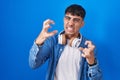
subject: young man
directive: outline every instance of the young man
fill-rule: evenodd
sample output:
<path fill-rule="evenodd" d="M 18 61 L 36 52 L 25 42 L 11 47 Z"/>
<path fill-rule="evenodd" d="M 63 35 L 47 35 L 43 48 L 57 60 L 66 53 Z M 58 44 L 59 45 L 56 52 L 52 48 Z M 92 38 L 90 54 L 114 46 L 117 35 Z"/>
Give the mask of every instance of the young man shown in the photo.
<path fill-rule="evenodd" d="M 48 30 L 50 26 L 50 24 L 54 24 L 54 21 L 49 19 L 45 20 L 43 24 L 43 28 L 41 32 L 35 41 L 30 51 L 29 61 L 30 67 L 35 68 L 33 69 L 37 68 L 42 65 L 45 61 L 49 59 L 48 71 L 47 73 L 46 80 L 102 80 L 102 74 L 97 61 L 94 50 L 95 50 L 95 46 L 92 42 L 88 40 L 79 33 L 79 30 L 83 27 L 84 23 L 84 18 L 86 13 L 83 7 L 79 5 L 75 4 L 72 4 L 74 5 L 70 5 L 65 11 L 64 24 L 64 29 L 60 34 L 56 35 L 55 35 L 57 32 L 57 30 L 51 31 L 53 32 L 48 32 Z"/>

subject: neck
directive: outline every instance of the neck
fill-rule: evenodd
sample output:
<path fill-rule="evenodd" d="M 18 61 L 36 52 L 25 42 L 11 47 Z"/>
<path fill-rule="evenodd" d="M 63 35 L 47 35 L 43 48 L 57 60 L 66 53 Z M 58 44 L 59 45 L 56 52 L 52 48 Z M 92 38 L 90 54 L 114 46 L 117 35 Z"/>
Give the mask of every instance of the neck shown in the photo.
<path fill-rule="evenodd" d="M 79 37 L 80 34 L 79 33 L 77 34 L 72 34 L 74 35 L 66 34 L 66 38 L 69 39 L 75 38 Z"/>

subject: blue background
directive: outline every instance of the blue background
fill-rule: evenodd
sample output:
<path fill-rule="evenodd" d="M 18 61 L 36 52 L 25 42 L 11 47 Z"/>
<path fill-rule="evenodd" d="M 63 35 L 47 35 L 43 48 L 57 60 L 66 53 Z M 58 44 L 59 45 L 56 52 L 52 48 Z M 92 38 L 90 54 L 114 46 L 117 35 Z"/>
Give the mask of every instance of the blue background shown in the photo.
<path fill-rule="evenodd" d="M 64 11 L 67 6 L 74 3 L 81 4 L 86 10 L 87 14 L 85 20 L 85 24 L 83 28 L 81 29 L 81 33 L 85 36 L 90 39 L 95 43 L 97 47 L 99 63 L 103 73 L 104 80 L 120 80 L 120 50 L 120 15 L 120 7 L 119 5 L 120 1 L 118 0 L 58 0 L 60 1 L 54 0 L 4 0 L 0 0 L 0 80 L 44 80 L 45 77 L 47 64 L 45 64 L 39 68 L 35 70 L 32 70 L 29 66 L 28 61 L 29 51 L 32 45 L 34 40 L 38 35 L 41 30 L 42 26 L 42 22 L 48 18 L 49 18 L 55 21 L 55 25 L 53 26 L 51 30 L 57 29 L 59 31 L 63 29 L 63 23 Z"/>

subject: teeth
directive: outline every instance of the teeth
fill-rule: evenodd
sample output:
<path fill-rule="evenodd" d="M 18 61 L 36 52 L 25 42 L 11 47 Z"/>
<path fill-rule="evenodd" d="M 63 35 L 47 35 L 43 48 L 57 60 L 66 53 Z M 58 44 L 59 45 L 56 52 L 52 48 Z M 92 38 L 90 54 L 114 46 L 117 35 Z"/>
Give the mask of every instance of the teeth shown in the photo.
<path fill-rule="evenodd" d="M 73 28 L 72 27 L 68 27 L 68 30 L 73 30 Z"/>

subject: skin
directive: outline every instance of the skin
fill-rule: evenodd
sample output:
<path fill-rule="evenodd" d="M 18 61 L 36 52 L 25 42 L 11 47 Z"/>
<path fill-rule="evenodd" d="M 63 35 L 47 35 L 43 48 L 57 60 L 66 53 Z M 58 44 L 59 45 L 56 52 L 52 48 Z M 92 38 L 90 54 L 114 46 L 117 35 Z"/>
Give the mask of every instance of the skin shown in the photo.
<path fill-rule="evenodd" d="M 83 27 L 84 23 L 83 19 L 82 18 L 82 17 L 74 15 L 72 15 L 69 13 L 67 13 L 64 18 L 64 28 L 65 34 L 66 34 L 68 39 L 71 39 L 78 36 L 79 32 L 79 30 Z M 51 27 L 50 24 L 54 24 L 54 21 L 49 19 L 48 19 L 44 21 L 43 24 L 43 28 L 41 32 L 37 38 L 35 42 L 37 43 L 35 44 L 42 45 L 47 38 L 56 34 L 57 32 L 57 30 L 51 31 L 53 32 L 48 32 L 48 29 Z M 86 40 L 85 45 L 89 45 L 87 46 L 89 47 L 85 48 L 80 47 L 79 50 L 81 50 L 83 52 L 82 57 L 86 58 L 86 59 L 89 65 L 90 63 L 90 65 L 94 64 L 95 56 L 94 58 L 94 53 L 95 45 L 93 45 L 91 41 L 87 41 Z"/>
<path fill-rule="evenodd" d="M 64 18 L 64 27 L 65 33 L 69 39 L 73 38 L 78 36 L 80 28 L 84 25 L 84 22 L 80 16 L 74 16 L 69 13 L 67 13 Z"/>

